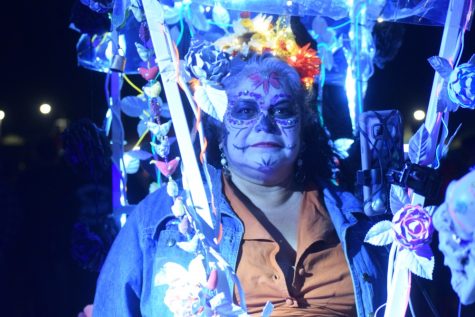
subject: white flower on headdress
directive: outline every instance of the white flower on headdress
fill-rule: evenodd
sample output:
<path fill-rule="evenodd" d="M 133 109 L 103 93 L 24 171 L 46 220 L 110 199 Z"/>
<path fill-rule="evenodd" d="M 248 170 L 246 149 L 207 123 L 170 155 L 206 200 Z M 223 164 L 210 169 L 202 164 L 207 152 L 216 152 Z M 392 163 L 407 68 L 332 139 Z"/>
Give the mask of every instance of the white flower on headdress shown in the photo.
<path fill-rule="evenodd" d="M 232 22 L 233 33 L 229 36 L 233 36 L 233 37 L 242 35 L 250 31 L 242 24 L 240 19 L 237 19 Z"/>
<path fill-rule="evenodd" d="M 251 31 L 258 33 L 262 33 L 264 34 L 269 32 L 269 30 L 272 26 L 271 21 L 272 23 L 272 16 L 267 16 L 262 14 L 258 14 L 257 16 L 252 19 L 253 26 L 253 30 Z"/>
<path fill-rule="evenodd" d="M 220 48 L 225 52 L 230 54 L 234 54 L 238 52 L 247 57 L 250 48 L 255 51 L 260 52 L 266 47 L 271 47 L 272 20 L 273 16 L 267 16 L 259 13 L 257 16 L 251 19 L 246 17 L 237 20 L 233 22 L 233 33 L 227 36 L 222 37 L 215 42 L 215 45 Z M 253 34 L 249 38 L 245 39 L 244 34 Z"/>

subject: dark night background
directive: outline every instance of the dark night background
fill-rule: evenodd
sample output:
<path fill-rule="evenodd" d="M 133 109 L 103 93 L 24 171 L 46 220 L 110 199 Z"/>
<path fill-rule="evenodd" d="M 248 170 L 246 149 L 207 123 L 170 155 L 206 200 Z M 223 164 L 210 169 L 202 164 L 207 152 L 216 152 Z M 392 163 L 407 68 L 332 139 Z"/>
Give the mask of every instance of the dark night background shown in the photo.
<path fill-rule="evenodd" d="M 0 316 L 75 316 L 87 304 L 92 303 L 97 273 L 80 265 L 71 257 L 72 229 L 84 215 L 81 210 L 84 203 L 78 196 L 81 189 L 88 188 L 97 196 L 91 199 L 97 210 L 108 209 L 110 178 L 107 174 L 92 182 L 74 173 L 62 158 L 59 118 L 66 118 L 70 124 L 82 118 L 88 118 L 100 126 L 107 109 L 104 93 L 105 74 L 93 72 L 77 66 L 75 46 L 80 34 L 68 28 L 74 1 L 28 1 L 3 2 L 0 12 L 0 68 L 1 72 L 0 107 L 7 114 L 1 125 L 0 151 Z M 376 110 L 396 108 L 401 111 L 406 131 L 415 131 L 419 124 L 411 117 L 415 107 L 425 109 L 428 101 L 434 72 L 426 60 L 439 52 L 442 27 L 404 25 L 403 44 L 394 60 L 381 69 L 376 68 L 374 76 L 370 80 L 364 110 Z M 461 121 L 464 125 L 441 169 L 444 186 L 449 180 L 462 176 L 475 161 L 475 112 L 461 109 L 451 116 L 450 127 L 451 132 Z M 441 316 L 455 316 L 457 303 L 450 288 L 448 271 L 438 258 L 434 283 L 415 279 L 415 284 L 423 284 L 432 298 Z M 475 31 L 466 33 L 464 53 L 460 62 L 465 63 L 475 51 Z M 42 102 L 49 102 L 54 108 L 49 116 L 40 115 L 37 109 Z M 135 204 L 143 195 L 142 191 L 132 192 L 129 200 Z M 141 185 L 137 175 L 130 180 Z"/>

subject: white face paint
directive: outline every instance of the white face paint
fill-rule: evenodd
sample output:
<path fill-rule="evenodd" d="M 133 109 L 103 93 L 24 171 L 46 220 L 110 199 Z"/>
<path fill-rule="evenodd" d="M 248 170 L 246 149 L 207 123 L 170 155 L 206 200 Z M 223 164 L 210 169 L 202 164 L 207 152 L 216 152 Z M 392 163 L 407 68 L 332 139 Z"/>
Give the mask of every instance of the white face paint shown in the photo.
<path fill-rule="evenodd" d="M 255 74 L 228 91 L 229 105 L 224 120 L 227 135 L 224 141 L 224 150 L 227 157 L 229 169 L 241 177 L 253 182 L 266 185 L 275 185 L 287 180 L 289 176 L 293 174 L 293 167 L 299 152 L 300 145 L 301 115 L 297 106 L 283 88 L 278 79 L 271 74 L 268 79 L 260 80 L 260 74 Z"/>
<path fill-rule="evenodd" d="M 475 243 L 474 239 L 475 233 L 473 225 L 475 218 L 475 172 L 471 172 L 460 180 L 451 183 L 447 190 L 445 203 L 438 208 L 433 217 L 433 221 L 434 227 L 439 231 L 439 248 L 444 255 L 444 264 L 450 268 L 451 272 L 451 284 L 454 290 L 459 296 L 461 303 L 467 305 L 475 302 Z"/>

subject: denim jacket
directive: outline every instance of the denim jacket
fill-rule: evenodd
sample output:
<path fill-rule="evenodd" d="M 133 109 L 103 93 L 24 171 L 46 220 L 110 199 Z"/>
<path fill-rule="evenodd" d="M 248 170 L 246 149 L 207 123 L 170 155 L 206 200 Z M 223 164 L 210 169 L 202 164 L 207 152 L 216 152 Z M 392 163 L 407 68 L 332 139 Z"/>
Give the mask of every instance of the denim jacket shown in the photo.
<path fill-rule="evenodd" d="M 181 234 L 178 230 L 175 218 L 171 212 L 172 198 L 168 196 L 164 187 L 148 196 L 137 206 L 116 238 L 103 266 L 98 280 L 94 304 L 94 317 L 111 316 L 173 316 L 164 302 L 167 286 L 154 286 L 154 277 L 166 262 L 176 262 L 186 268 L 194 256 L 178 247 L 176 243 L 182 240 Z M 359 317 L 372 317 L 376 309 L 386 301 L 386 289 L 387 253 L 386 248 L 373 246 L 363 242 L 366 233 L 373 224 L 361 211 L 361 204 L 351 193 L 340 191 L 334 185 L 321 183 L 325 203 L 341 242 L 352 277 L 357 311 Z M 217 208 L 221 211 L 221 219 L 224 229 L 219 251 L 222 256 L 232 267 L 236 267 L 241 240 L 244 230 L 243 225 L 229 205 L 221 190 L 221 174 L 210 168 Z M 234 289 L 233 283 L 229 282 L 229 292 Z"/>

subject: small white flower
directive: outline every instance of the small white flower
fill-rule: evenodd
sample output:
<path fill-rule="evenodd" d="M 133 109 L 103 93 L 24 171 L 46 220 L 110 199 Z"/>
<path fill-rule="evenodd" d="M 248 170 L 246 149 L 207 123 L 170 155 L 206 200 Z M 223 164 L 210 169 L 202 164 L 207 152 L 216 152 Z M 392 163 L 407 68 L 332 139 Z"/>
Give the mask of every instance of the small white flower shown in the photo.
<path fill-rule="evenodd" d="M 169 178 L 169 180 L 167 184 L 167 191 L 168 195 L 172 197 L 176 197 L 178 194 L 179 189 L 177 184 L 173 179 Z"/>
<path fill-rule="evenodd" d="M 174 216 L 178 218 L 183 216 L 186 212 L 186 208 L 183 202 L 183 201 L 182 197 L 177 197 L 172 207 L 171 208 L 174 215 Z"/>

